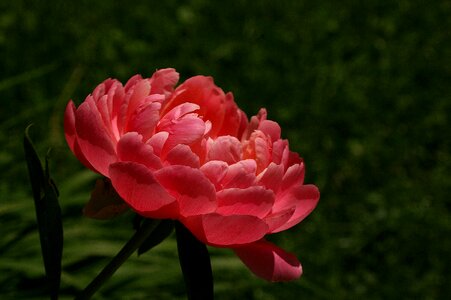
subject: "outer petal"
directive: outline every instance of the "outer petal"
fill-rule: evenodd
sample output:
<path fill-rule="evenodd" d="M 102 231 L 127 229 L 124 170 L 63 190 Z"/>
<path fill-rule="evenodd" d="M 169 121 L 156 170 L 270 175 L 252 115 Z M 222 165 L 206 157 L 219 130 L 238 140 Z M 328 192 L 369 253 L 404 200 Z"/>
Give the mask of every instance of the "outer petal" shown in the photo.
<path fill-rule="evenodd" d="M 205 243 L 216 246 L 230 247 L 232 245 L 237 245 L 250 243 L 259 240 L 267 233 L 268 227 L 262 220 L 254 216 L 240 215 L 224 216 L 214 213 L 189 217 L 181 220 L 188 229 L 200 240 Z"/>
<path fill-rule="evenodd" d="M 272 282 L 283 281 L 288 281 L 298 279 L 302 273 L 302 268 L 296 257 L 292 254 L 287 252 L 271 243 L 263 240 L 235 248 L 234 251 L 247 267 L 258 276 Z"/>
<path fill-rule="evenodd" d="M 317 187 L 313 185 L 300 185 L 302 186 L 297 186 L 291 190 L 289 194 L 285 195 L 286 199 L 282 200 L 286 203 L 294 203 L 295 211 L 291 217 L 286 223 L 270 232 L 274 233 L 279 232 L 287 229 L 297 224 L 303 220 L 307 216 L 311 213 L 316 206 L 319 200 L 320 195 L 319 191 Z"/>
<path fill-rule="evenodd" d="M 211 182 L 206 178 L 200 170 L 185 166 L 175 165 L 166 167 L 155 172 L 155 176 L 159 183 L 178 201 L 180 209 L 180 214 L 185 217 L 188 216 L 209 213 L 213 212 L 217 208 L 216 199 L 216 194 L 215 189 Z"/>
<path fill-rule="evenodd" d="M 253 186 L 245 189 L 233 188 L 223 190 L 217 193 L 218 205 L 216 212 L 222 215 L 251 215 L 260 218 L 264 218 L 271 210 L 274 200 L 275 195 L 271 190 L 267 190 L 260 186 Z"/>
<path fill-rule="evenodd" d="M 108 168 L 110 164 L 117 161 L 115 146 L 110 136 L 104 126 L 100 115 L 91 97 L 89 97 L 85 102 L 80 105 L 75 114 L 76 120 L 76 129 L 78 140 L 81 150 L 89 163 L 99 172 L 105 176 L 108 176 Z"/>
<path fill-rule="evenodd" d="M 113 186 L 120 196 L 137 212 L 145 216 L 157 218 L 177 218 L 177 207 L 176 199 L 169 194 L 159 183 L 148 168 L 141 164 L 133 162 L 119 162 L 111 165 L 109 169 L 109 173 Z"/>
<path fill-rule="evenodd" d="M 75 117 L 76 108 L 72 100 L 67 104 L 64 117 L 64 125 L 65 137 L 68 145 L 70 149 L 74 152 L 74 146 L 76 138 Z"/>

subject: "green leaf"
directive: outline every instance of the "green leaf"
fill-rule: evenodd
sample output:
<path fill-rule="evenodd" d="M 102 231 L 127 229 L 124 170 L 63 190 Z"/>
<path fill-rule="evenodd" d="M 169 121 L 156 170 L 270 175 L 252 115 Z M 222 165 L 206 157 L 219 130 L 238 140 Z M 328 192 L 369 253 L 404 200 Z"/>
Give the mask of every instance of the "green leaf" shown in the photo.
<path fill-rule="evenodd" d="M 192 300 L 203 299 L 207 300 L 214 298 L 213 283 L 213 277 L 211 267 L 210 257 L 206 245 L 197 240 L 188 229 L 187 229 L 179 222 L 175 222 L 175 227 L 180 265 L 182 270 L 186 287 L 188 298 Z"/>
<path fill-rule="evenodd" d="M 140 255 L 148 251 L 154 247 L 158 245 L 169 236 L 172 232 L 174 228 L 174 224 L 173 220 L 172 220 L 166 219 L 168 220 L 162 220 L 151 234 L 143 243 L 138 249 L 138 255 Z"/>
<path fill-rule="evenodd" d="M 29 176 L 31 184 L 35 206 L 42 253 L 49 291 L 51 299 L 57 299 L 60 284 L 61 272 L 61 265 L 63 241 L 63 233 L 60 207 L 58 201 L 58 191 L 53 181 L 50 177 L 48 165 L 48 159 L 46 159 L 46 168 L 44 173 L 41 163 L 32 143 L 28 133 L 30 126 L 25 130 L 24 144 L 25 158 L 27 163 Z"/>

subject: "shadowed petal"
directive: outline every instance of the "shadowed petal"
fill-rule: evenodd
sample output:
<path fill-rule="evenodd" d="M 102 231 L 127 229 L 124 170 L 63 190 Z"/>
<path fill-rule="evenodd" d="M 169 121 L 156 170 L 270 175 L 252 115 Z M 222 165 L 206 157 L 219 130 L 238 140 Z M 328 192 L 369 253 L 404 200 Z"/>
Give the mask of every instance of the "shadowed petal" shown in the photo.
<path fill-rule="evenodd" d="M 302 273 L 302 268 L 297 258 L 293 254 L 289 253 L 269 242 L 263 240 L 236 248 L 235 247 L 234 251 L 247 267 L 258 276 L 272 282 L 287 281 L 298 279 Z"/>
<path fill-rule="evenodd" d="M 268 227 L 262 220 L 254 216 L 240 215 L 225 216 L 215 213 L 208 214 L 189 217 L 181 220 L 184 224 L 197 238 L 205 243 L 216 246 L 227 246 L 245 244 L 259 240 L 267 233 Z"/>
<path fill-rule="evenodd" d="M 77 138 L 81 150 L 87 160 L 97 171 L 105 176 L 108 176 L 108 168 L 110 164 L 117 161 L 115 146 L 103 124 L 101 117 L 91 97 L 89 97 L 86 101 L 80 105 L 75 114 Z"/>

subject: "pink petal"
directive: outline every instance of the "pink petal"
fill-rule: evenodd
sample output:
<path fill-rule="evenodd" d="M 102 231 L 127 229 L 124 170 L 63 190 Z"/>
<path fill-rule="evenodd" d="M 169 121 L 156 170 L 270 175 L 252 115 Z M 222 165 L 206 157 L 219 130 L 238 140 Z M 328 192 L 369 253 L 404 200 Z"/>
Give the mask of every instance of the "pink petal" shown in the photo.
<path fill-rule="evenodd" d="M 274 163 L 270 163 L 268 167 L 261 173 L 258 175 L 257 180 L 259 184 L 275 192 L 277 192 L 278 191 L 281 184 L 284 173 L 284 169 L 282 165 L 277 165 Z"/>
<path fill-rule="evenodd" d="M 261 131 L 265 134 L 271 137 L 272 142 L 274 142 L 280 139 L 281 134 L 281 130 L 280 126 L 276 122 L 269 120 L 265 120 L 261 121 L 257 129 Z"/>
<path fill-rule="evenodd" d="M 146 143 L 150 145 L 153 149 L 153 151 L 157 156 L 161 157 L 161 153 L 165 143 L 167 141 L 169 134 L 170 133 L 162 131 L 157 133 L 152 136 L 151 137 Z"/>
<path fill-rule="evenodd" d="M 152 170 L 156 170 L 161 168 L 162 164 L 159 157 L 155 155 L 151 146 L 143 142 L 142 136 L 135 132 L 129 132 L 122 136 L 118 143 L 117 147 L 117 151 L 118 157 L 120 161 L 130 161 L 142 164 Z"/>
<path fill-rule="evenodd" d="M 116 162 L 117 158 L 116 157 L 115 145 L 110 136 L 107 129 L 105 128 L 99 112 L 98 111 L 91 97 L 88 99 L 80 105 L 75 114 L 76 122 L 76 131 L 80 148 L 87 160 L 97 171 L 105 176 L 108 176 L 108 168 L 110 164 Z"/>
<path fill-rule="evenodd" d="M 294 186 L 296 185 L 300 185 L 302 184 L 304 180 L 305 172 L 304 164 L 303 163 L 301 164 L 293 165 L 287 169 L 284 176 L 283 177 L 281 188 L 281 192 L 288 190 Z"/>
<path fill-rule="evenodd" d="M 236 215 L 248 215 L 255 216 L 259 218 L 264 218 L 271 210 L 275 197 L 274 193 L 259 186 L 253 186 L 245 189 L 234 188 L 221 190 L 217 194 L 218 207 L 216 211 L 218 213 L 225 216 Z"/>
<path fill-rule="evenodd" d="M 280 211 L 276 213 L 272 213 L 268 215 L 264 218 L 264 221 L 268 224 L 269 228 L 268 233 L 272 233 L 277 229 L 283 225 L 288 222 L 293 215 L 295 211 L 295 207 L 291 207 L 291 208 Z"/>
<path fill-rule="evenodd" d="M 224 216 L 214 213 L 189 217 L 181 220 L 188 229 L 200 240 L 210 245 L 228 247 L 226 246 L 245 244 L 259 240 L 266 234 L 268 227 L 262 220 L 254 216 L 240 215 Z"/>
<path fill-rule="evenodd" d="M 75 117 L 76 108 L 75 105 L 72 100 L 67 104 L 64 117 L 64 128 L 66 141 L 70 149 L 74 152 L 74 146 L 76 138 Z"/>
<path fill-rule="evenodd" d="M 170 96 L 173 91 L 175 86 L 179 79 L 179 73 L 177 73 L 175 69 L 171 68 L 167 68 L 165 69 L 161 69 L 156 71 L 152 76 L 150 80 L 151 84 L 151 89 L 150 94 L 162 94 L 166 97 Z"/>
<path fill-rule="evenodd" d="M 235 163 L 241 160 L 241 144 L 236 137 L 228 136 L 221 136 L 214 140 L 210 139 L 209 138 L 208 145 L 207 160 L 216 160 L 223 161 L 230 165 Z"/>
<path fill-rule="evenodd" d="M 136 211 L 144 216 L 156 218 L 177 218 L 177 206 L 176 199 L 169 194 L 159 183 L 155 178 L 153 174 L 148 168 L 141 164 L 133 162 L 118 162 L 111 165 L 109 169 L 109 173 L 111 180 L 113 186 L 119 195 Z"/>
<path fill-rule="evenodd" d="M 132 116 L 127 124 L 127 131 L 133 131 L 137 132 L 143 136 L 146 142 L 153 134 L 156 126 L 160 118 L 160 113 L 161 103 L 156 101 L 162 97 L 161 95 L 152 95 L 146 98 L 151 99 L 149 103 L 138 108 Z"/>
<path fill-rule="evenodd" d="M 71 100 L 67 106 L 65 111 L 64 124 L 65 137 L 69 147 L 81 163 L 88 168 L 96 172 L 98 172 L 95 169 L 88 161 L 81 150 L 77 140 L 75 124 L 75 116 L 76 108 L 73 102 Z"/>
<path fill-rule="evenodd" d="M 215 187 L 217 191 L 222 189 L 222 185 L 220 184 L 222 180 L 226 174 L 228 169 L 228 164 L 222 161 L 209 161 L 200 167 L 200 169 L 203 173 L 210 181 Z"/>
<path fill-rule="evenodd" d="M 270 155 L 271 157 L 270 150 L 271 146 L 270 145 L 266 139 L 260 137 L 256 137 L 255 140 L 255 159 L 257 163 L 257 174 L 261 172 L 269 165 L 270 161 Z"/>
<path fill-rule="evenodd" d="M 272 282 L 287 281 L 298 279 L 302 273 L 302 268 L 297 258 L 293 254 L 289 253 L 269 242 L 262 240 L 250 244 L 235 248 L 234 251 L 243 262 L 253 273 L 262 278 Z"/>
<path fill-rule="evenodd" d="M 136 85 L 128 92 L 132 91 L 132 93 L 128 102 L 128 106 L 127 119 L 131 118 L 130 117 L 135 111 L 143 102 L 144 99 L 149 95 L 150 89 L 150 84 L 148 80 L 144 79 L 142 80 L 137 82 Z"/>
<path fill-rule="evenodd" d="M 229 167 L 227 173 L 221 182 L 224 188 L 246 188 L 254 184 L 256 180 L 256 174 L 255 176 L 256 168 L 256 164 L 255 160 L 250 159 L 246 159 L 238 162 L 230 166 Z"/>
<path fill-rule="evenodd" d="M 168 152 L 166 157 L 165 160 L 166 165 L 181 165 L 188 166 L 194 168 L 199 168 L 200 164 L 199 157 L 193 153 L 190 147 L 186 145 L 180 144 L 179 144 L 172 149 Z"/>
<path fill-rule="evenodd" d="M 183 216 L 188 216 L 208 213 L 213 212 L 216 208 L 216 193 L 213 185 L 203 174 L 200 170 L 185 166 L 175 165 L 162 168 L 154 173 L 156 178 L 161 185 L 178 201 L 180 209 L 180 214 Z"/>
<path fill-rule="evenodd" d="M 219 132 L 217 132 L 217 136 L 226 136 L 228 135 L 240 138 L 242 137 L 238 135 L 239 130 L 241 126 L 241 112 L 238 108 L 233 98 L 233 94 L 229 92 L 225 95 L 224 108 L 224 119 L 222 122 L 221 127 L 219 127 Z"/>
<path fill-rule="evenodd" d="M 168 139 L 164 148 L 166 152 L 178 144 L 190 144 L 200 140 L 204 136 L 205 128 L 205 122 L 195 114 L 190 112 L 197 109 L 197 105 L 190 103 L 185 103 L 176 107 L 166 114 L 160 121 L 157 127 L 157 131 L 165 131 L 169 133 Z"/>
<path fill-rule="evenodd" d="M 291 217 L 286 223 L 270 232 L 274 233 L 279 232 L 285 230 L 294 226 L 300 222 L 312 212 L 316 206 L 319 200 L 320 195 L 319 191 L 317 187 L 313 185 L 300 185 L 302 186 L 297 186 L 291 190 L 289 194 L 285 195 L 283 200 L 279 201 L 287 205 L 290 203 L 294 204 L 295 211 Z M 275 212 L 278 208 L 276 206 L 279 202 L 278 198 L 276 204 L 274 207 Z"/>

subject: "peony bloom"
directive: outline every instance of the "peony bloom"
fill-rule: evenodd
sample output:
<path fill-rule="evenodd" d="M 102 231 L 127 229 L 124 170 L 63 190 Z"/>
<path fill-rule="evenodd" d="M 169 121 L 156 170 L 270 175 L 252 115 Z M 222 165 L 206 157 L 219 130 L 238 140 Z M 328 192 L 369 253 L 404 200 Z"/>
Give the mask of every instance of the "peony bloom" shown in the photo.
<path fill-rule="evenodd" d="M 113 187 L 127 205 L 142 216 L 160 219 L 170 218 L 180 221 L 201 241 L 211 246 L 231 248 L 256 275 L 271 281 L 284 281 L 298 278 L 302 272 L 300 264 L 294 255 L 286 252 L 263 238 L 268 234 L 279 232 L 298 224 L 314 209 L 319 199 L 319 192 L 315 185 L 303 185 L 305 169 L 303 161 L 297 154 L 289 150 L 288 141 L 281 139 L 281 129 L 276 122 L 267 120 L 267 111 L 263 109 L 249 121 L 244 113 L 236 105 L 230 92 L 226 94 L 216 86 L 210 77 L 194 76 L 175 88 L 179 75 L 172 68 L 156 71 L 150 79 L 144 79 L 137 75 L 131 78 L 124 87 L 118 80 L 108 79 L 98 86 L 77 109 L 71 100 L 66 108 L 65 119 L 65 129 L 66 139 L 72 151 L 85 166 L 109 178 Z M 116 199 L 109 204 L 107 196 L 94 196 L 87 208 L 96 207 L 92 216 L 111 216 L 121 211 L 124 206 Z"/>

